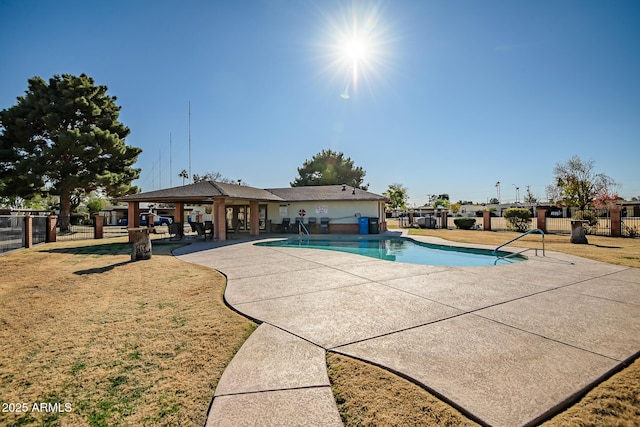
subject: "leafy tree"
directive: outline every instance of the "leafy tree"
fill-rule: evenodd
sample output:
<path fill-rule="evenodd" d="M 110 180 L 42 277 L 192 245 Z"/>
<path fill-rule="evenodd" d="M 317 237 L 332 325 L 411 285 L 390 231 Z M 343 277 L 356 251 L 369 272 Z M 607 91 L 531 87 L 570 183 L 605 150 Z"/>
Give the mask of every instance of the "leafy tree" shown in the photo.
<path fill-rule="evenodd" d="M 441 206 L 444 208 L 449 208 L 450 206 L 450 201 L 447 199 L 438 199 L 433 202 L 433 207 L 436 208 L 439 206 Z"/>
<path fill-rule="evenodd" d="M 440 195 L 432 194 L 428 195 L 428 203 L 434 206 L 436 201 L 447 201 L 451 200 L 449 194 L 445 193 L 443 194 L 438 194 Z"/>
<path fill-rule="evenodd" d="M 39 194 L 52 194 L 60 197 L 60 215 L 59 222 L 61 231 L 68 231 L 72 206 L 72 194 L 84 194 L 101 188 L 108 196 L 119 196 L 136 192 L 138 188 L 130 186 L 133 179 L 138 178 L 140 170 L 133 168 L 141 149 L 125 145 L 124 139 L 131 131 L 118 120 L 120 108 L 115 102 L 117 98 L 107 95 L 107 86 L 96 86 L 93 79 L 84 74 L 79 75 L 54 75 L 48 82 L 39 77 L 30 78 L 25 95 L 17 97 L 17 104 L 0 112 L 0 179 L 4 184 L 0 190 L 5 195 L 29 198 Z"/>
<path fill-rule="evenodd" d="M 455 214 L 459 212 L 460 212 L 461 208 L 461 204 L 459 203 L 453 203 L 455 204 L 451 204 L 450 207 L 452 213 Z"/>
<path fill-rule="evenodd" d="M 330 150 L 325 150 L 317 154 L 310 160 L 306 160 L 301 167 L 297 169 L 299 175 L 294 181 L 289 184 L 293 187 L 344 184 L 354 187 L 358 187 L 367 190 L 368 184 L 362 186 L 366 172 L 360 167 L 355 167 L 353 162 L 349 157 L 345 158 L 343 153 Z"/>
<path fill-rule="evenodd" d="M 537 202 L 537 198 L 531 193 L 529 188 L 527 188 L 527 192 L 524 198 L 524 202 L 528 204 L 533 204 Z"/>
<path fill-rule="evenodd" d="M 489 204 L 499 204 L 499 200 L 496 198 L 492 198 L 489 200 Z"/>
<path fill-rule="evenodd" d="M 241 185 L 247 185 L 242 179 L 232 179 L 225 177 L 219 172 L 209 172 L 202 175 L 197 174 L 193 174 L 193 182 L 195 183 L 203 181 L 212 181 L 224 183 L 229 183 Z"/>
<path fill-rule="evenodd" d="M 390 205 L 392 209 L 406 209 L 406 203 L 408 200 L 407 188 L 400 184 L 389 184 L 388 189 L 382 194 L 386 197 L 391 200 Z"/>
<path fill-rule="evenodd" d="M 616 185 L 615 181 L 607 175 L 600 173 L 598 174 L 594 172 L 594 161 L 583 162 L 577 154 L 564 163 L 558 163 L 554 169 L 554 178 L 555 184 L 547 186 L 547 191 L 550 201 L 561 199 L 567 206 L 577 206 L 580 210 L 584 210 L 592 205 L 595 199 L 607 197 Z"/>
<path fill-rule="evenodd" d="M 92 215 L 97 213 L 103 209 L 105 205 L 105 200 L 99 197 L 91 197 L 89 201 L 85 204 L 90 214 Z"/>

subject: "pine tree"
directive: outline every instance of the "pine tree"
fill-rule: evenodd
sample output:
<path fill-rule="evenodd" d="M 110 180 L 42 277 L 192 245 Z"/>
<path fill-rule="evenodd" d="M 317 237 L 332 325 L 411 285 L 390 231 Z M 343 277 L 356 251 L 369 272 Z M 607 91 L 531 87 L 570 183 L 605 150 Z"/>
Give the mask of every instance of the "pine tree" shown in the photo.
<path fill-rule="evenodd" d="M 133 168 L 141 149 L 125 145 L 124 139 L 131 131 L 118 120 L 120 107 L 115 104 L 116 97 L 107 95 L 107 86 L 95 86 L 93 79 L 84 74 L 78 75 L 55 75 L 47 82 L 39 77 L 29 79 L 26 94 L 17 98 L 17 104 L 0 112 L 0 192 L 5 196 L 30 197 L 49 194 L 60 196 L 60 213 L 59 224 L 62 232 L 69 229 L 72 193 L 80 191 L 88 193 L 101 188 L 108 196 L 118 196 L 135 192 L 137 188 L 131 186 L 131 182 L 139 177 L 140 169 Z"/>

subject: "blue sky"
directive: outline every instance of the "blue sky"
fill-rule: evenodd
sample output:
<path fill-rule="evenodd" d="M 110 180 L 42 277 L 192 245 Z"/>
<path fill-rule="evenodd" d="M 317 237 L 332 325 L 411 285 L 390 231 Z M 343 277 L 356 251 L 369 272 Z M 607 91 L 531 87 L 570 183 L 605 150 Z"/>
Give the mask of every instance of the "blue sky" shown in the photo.
<path fill-rule="evenodd" d="M 411 204 L 423 204 L 429 194 L 449 193 L 452 198 L 482 202 L 496 195 L 496 181 L 501 181 L 501 200 L 514 200 L 517 185 L 522 199 L 527 185 L 538 198 L 545 198 L 545 186 L 552 182 L 553 167 L 576 154 L 619 182 L 621 196 L 640 196 L 640 22 L 640 2 L 634 0 L 604 1 L 330 1 L 259 0 L 249 1 L 64 1 L 0 0 L 0 108 L 9 108 L 26 89 L 28 77 L 86 73 L 107 87 L 122 108 L 120 120 L 132 130 L 126 143 L 143 149 L 137 166 L 142 168 L 141 178 L 134 183 L 145 191 L 183 183 L 177 174 L 188 167 L 188 108 L 191 104 L 191 173 L 215 172 L 260 188 L 287 187 L 304 161 L 325 148 L 340 151 L 366 170 L 371 192 L 381 193 L 393 182 L 407 186 Z M 353 62 L 345 59 L 339 46 L 355 32 L 364 46 L 354 81 Z"/>

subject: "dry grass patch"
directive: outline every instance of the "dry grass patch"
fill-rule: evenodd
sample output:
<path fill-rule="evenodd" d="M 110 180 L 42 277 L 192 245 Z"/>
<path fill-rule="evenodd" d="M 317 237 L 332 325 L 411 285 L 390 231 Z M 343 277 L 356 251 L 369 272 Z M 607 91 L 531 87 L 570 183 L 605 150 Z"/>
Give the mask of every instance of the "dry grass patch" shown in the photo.
<path fill-rule="evenodd" d="M 210 269 L 182 262 L 170 255 L 171 246 L 154 245 L 153 259 L 130 263 L 130 246 L 124 238 L 99 241 L 71 242 L 42 245 L 30 250 L 16 252 L 0 257 L 2 280 L 0 287 L 0 398 L 3 403 L 70 403 L 73 411 L 60 413 L 0 413 L 0 425 L 86 425 L 97 426 L 120 425 L 203 425 L 218 379 L 235 352 L 256 326 L 226 307 L 222 299 L 225 283 L 224 276 Z"/>
<path fill-rule="evenodd" d="M 458 411 L 435 397 L 420 387 L 381 368 L 341 355 L 330 353 L 327 357 L 327 365 L 333 391 L 344 426 L 478 426 Z"/>

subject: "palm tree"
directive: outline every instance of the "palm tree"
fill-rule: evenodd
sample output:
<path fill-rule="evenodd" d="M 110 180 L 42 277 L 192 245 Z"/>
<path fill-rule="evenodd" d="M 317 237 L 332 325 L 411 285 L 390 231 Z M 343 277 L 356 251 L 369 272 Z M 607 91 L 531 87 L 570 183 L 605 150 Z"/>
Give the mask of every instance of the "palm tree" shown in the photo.
<path fill-rule="evenodd" d="M 179 174 L 178 176 L 183 179 L 183 185 L 185 185 L 185 179 L 188 179 L 189 177 L 188 173 L 184 168 Z"/>

